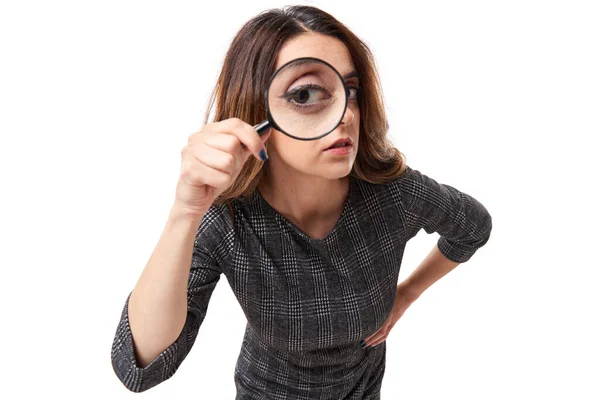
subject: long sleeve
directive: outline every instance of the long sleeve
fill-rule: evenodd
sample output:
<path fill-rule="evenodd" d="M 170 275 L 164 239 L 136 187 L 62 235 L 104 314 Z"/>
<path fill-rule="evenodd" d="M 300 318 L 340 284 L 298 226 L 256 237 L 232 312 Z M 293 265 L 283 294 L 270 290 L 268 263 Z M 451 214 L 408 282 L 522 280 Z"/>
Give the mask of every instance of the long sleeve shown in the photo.
<path fill-rule="evenodd" d="M 490 213 L 477 199 L 447 184 L 440 183 L 417 170 L 407 166 L 407 171 L 398 181 L 404 204 L 407 228 L 407 240 L 416 235 L 421 228 L 429 234 L 436 232 L 440 235 L 437 245 L 442 254 L 452 261 L 463 263 L 469 260 L 478 249 L 486 244 L 491 234 L 492 220 Z"/>
<path fill-rule="evenodd" d="M 188 312 L 184 327 L 178 338 L 149 364 L 142 369 L 137 365 L 128 315 L 128 305 L 131 292 L 127 297 L 116 332 L 112 347 L 111 355 L 114 372 L 127 389 L 133 392 L 141 392 L 159 384 L 169 378 L 174 374 L 188 354 L 196 339 L 201 324 L 205 317 L 209 301 L 214 289 L 220 278 L 221 272 L 216 262 L 202 249 L 195 245 L 193 253 L 188 282 Z"/>

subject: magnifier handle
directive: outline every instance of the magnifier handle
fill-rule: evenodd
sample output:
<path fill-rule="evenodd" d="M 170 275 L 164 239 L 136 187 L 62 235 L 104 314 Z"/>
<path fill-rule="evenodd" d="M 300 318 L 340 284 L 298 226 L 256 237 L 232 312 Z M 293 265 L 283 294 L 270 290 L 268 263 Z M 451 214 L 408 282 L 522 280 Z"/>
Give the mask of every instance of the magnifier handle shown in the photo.
<path fill-rule="evenodd" d="M 259 136 L 261 136 L 265 133 L 266 133 L 269 128 L 271 128 L 271 125 L 269 121 L 267 120 L 264 121 L 258 124 L 253 127 L 257 132 Z M 246 144 L 245 146 L 242 142 L 242 147 L 245 148 L 246 148 Z"/>
<path fill-rule="evenodd" d="M 268 119 L 254 126 L 254 129 L 258 132 L 259 136 L 262 136 L 270 127 L 271 129 L 271 125 Z"/>

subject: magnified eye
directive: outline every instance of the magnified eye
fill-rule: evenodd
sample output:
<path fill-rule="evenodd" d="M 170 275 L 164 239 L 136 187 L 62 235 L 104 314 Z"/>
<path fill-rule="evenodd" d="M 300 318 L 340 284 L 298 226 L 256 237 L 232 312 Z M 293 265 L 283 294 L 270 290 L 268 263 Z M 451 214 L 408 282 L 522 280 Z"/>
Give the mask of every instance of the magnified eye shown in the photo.
<path fill-rule="evenodd" d="M 321 101 L 329 99 L 331 97 L 328 90 L 316 84 L 305 84 L 297 87 L 283 95 L 286 100 L 296 106 L 312 106 Z"/>

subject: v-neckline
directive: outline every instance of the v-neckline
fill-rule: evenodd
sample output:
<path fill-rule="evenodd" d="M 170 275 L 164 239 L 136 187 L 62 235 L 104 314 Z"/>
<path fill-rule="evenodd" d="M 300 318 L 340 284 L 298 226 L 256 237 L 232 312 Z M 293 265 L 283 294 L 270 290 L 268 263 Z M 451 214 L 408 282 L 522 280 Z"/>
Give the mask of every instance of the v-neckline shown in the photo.
<path fill-rule="evenodd" d="M 334 226 L 326 236 L 320 239 L 316 239 L 311 237 L 303 231 L 291 221 L 272 207 L 265 199 L 257 188 L 255 190 L 257 196 L 260 200 L 273 214 L 277 218 L 289 226 L 292 230 L 305 239 L 311 242 L 318 244 L 325 243 L 331 240 L 336 235 L 340 225 L 344 222 L 350 206 L 353 191 L 354 179 L 353 177 L 349 177 L 349 191 L 344 203 L 343 209 Z"/>

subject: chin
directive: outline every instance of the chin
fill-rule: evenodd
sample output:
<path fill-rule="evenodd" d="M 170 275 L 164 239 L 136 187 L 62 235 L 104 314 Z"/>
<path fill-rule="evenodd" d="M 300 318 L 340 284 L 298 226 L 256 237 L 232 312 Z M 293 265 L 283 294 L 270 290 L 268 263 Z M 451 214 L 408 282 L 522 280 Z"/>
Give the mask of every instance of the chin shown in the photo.
<path fill-rule="evenodd" d="M 348 165 L 344 167 L 340 166 L 336 166 L 336 167 L 329 166 L 326 171 L 322 171 L 319 175 L 325 178 L 330 179 L 338 179 L 343 178 L 350 174 L 350 173 L 352 169 L 352 165 Z"/>

